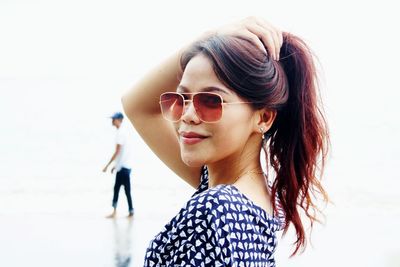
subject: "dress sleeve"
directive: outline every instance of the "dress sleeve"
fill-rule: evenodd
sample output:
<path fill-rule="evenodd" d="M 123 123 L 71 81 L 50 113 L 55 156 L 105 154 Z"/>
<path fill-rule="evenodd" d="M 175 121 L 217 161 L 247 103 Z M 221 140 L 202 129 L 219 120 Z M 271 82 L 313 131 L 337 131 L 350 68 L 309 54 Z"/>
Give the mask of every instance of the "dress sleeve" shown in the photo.
<path fill-rule="evenodd" d="M 227 251 L 227 248 L 222 246 L 219 233 L 220 229 L 219 218 L 219 211 L 213 209 L 213 205 L 219 205 L 214 202 L 218 197 L 206 192 L 195 197 L 193 203 L 189 206 L 188 210 L 191 210 L 192 215 L 190 215 L 190 223 L 188 222 L 193 229 L 193 233 L 187 241 L 186 249 L 188 250 L 187 255 L 182 256 L 183 258 L 188 257 L 183 261 L 190 262 L 190 266 L 207 267 L 215 267 L 232 266 L 225 263 Z"/>

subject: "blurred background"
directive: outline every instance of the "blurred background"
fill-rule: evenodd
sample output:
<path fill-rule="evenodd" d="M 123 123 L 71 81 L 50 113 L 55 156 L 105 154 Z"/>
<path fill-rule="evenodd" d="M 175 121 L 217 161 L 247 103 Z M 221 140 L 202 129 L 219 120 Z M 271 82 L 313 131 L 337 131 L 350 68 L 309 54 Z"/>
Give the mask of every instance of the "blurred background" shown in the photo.
<path fill-rule="evenodd" d="M 300 36 L 311 46 L 318 58 L 321 77 L 321 90 L 331 134 L 332 149 L 323 182 L 333 202 L 325 208 L 326 219 L 324 224 L 315 226 L 311 242 L 303 254 L 289 259 L 294 239 L 291 231 L 279 242 L 277 257 L 277 266 L 375 266 L 400 267 L 400 248 L 397 241 L 400 237 L 400 200 L 398 174 L 400 141 L 398 68 L 400 39 L 396 26 L 400 21 L 393 1 L 209 1 L 119 1 L 89 0 L 49 1 L 0 0 L 0 265 L 9 267 L 20 266 L 142 266 L 145 250 L 150 240 L 179 210 L 194 191 L 173 174 L 151 153 L 132 128 L 131 132 L 135 147 L 135 163 L 131 176 L 135 218 L 131 222 L 123 217 L 127 207 L 124 194 L 120 193 L 119 210 L 121 215 L 113 221 L 103 218 L 110 212 L 114 176 L 100 172 L 113 153 L 115 129 L 111 125 L 110 114 L 121 110 L 120 97 L 150 68 L 205 30 L 253 15 L 262 16 L 282 29 Z"/>

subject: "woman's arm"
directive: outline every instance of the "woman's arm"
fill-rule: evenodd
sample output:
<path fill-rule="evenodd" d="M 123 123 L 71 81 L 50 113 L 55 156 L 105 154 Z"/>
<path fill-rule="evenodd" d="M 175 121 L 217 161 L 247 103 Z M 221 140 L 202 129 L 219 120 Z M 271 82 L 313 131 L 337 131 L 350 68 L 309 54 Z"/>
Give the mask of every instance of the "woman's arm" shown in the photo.
<path fill-rule="evenodd" d="M 183 163 L 181 159 L 178 140 L 171 123 L 163 119 L 159 105 L 159 98 L 162 93 L 168 91 L 175 91 L 179 83 L 178 76 L 181 71 L 179 63 L 181 52 L 178 51 L 147 74 L 126 94 L 122 98 L 123 107 L 126 114 L 139 134 L 156 155 L 173 171 L 184 180 L 192 186 L 196 188 L 200 182 L 200 167 L 190 167 Z"/>

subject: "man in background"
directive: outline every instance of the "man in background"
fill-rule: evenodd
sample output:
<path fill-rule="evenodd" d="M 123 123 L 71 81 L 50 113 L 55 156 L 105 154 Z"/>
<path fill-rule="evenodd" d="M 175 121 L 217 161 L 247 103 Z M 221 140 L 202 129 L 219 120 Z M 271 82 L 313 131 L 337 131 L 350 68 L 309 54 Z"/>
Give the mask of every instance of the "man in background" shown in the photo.
<path fill-rule="evenodd" d="M 133 217 L 134 211 L 132 204 L 131 191 L 130 179 L 130 175 L 132 167 L 132 151 L 130 143 L 131 141 L 129 137 L 127 127 L 124 127 L 123 121 L 124 117 L 121 112 L 117 112 L 111 116 L 112 121 L 112 125 L 116 127 L 117 130 L 116 135 L 116 146 L 115 151 L 111 158 L 105 167 L 104 166 L 103 172 L 107 172 L 108 168 L 113 161 L 115 161 L 115 166 L 111 169 L 111 173 L 115 173 L 113 172 L 116 171 L 116 175 L 114 189 L 113 198 L 112 202 L 113 212 L 106 218 L 112 218 L 116 217 L 116 211 L 120 187 L 124 185 L 124 188 L 128 204 L 129 210 L 128 217 Z"/>

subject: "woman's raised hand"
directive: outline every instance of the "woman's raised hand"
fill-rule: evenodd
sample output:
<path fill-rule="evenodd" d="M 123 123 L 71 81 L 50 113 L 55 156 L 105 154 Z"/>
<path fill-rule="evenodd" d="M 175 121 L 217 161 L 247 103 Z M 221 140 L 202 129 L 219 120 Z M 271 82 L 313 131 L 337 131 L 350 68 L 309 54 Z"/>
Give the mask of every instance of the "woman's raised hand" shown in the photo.
<path fill-rule="evenodd" d="M 279 54 L 283 41 L 283 36 L 281 31 L 277 28 L 262 18 L 251 16 L 232 24 L 225 25 L 213 31 L 208 32 L 211 33 L 225 35 L 232 35 L 241 37 L 246 39 L 252 42 L 262 50 L 270 55 L 271 58 L 275 60 L 279 60 Z"/>

